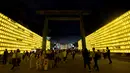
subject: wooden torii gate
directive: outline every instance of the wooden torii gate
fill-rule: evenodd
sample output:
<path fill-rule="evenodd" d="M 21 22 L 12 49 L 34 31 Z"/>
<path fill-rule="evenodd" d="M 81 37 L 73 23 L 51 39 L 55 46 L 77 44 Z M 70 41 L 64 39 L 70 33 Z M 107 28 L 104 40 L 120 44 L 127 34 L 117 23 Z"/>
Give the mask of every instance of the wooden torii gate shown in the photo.
<path fill-rule="evenodd" d="M 80 29 L 82 40 L 82 49 L 85 49 L 86 47 L 85 36 L 85 32 L 84 25 L 82 17 L 84 15 L 88 15 L 89 14 L 88 11 L 76 10 L 41 10 L 36 12 L 39 14 L 44 15 L 45 15 L 44 26 L 43 33 L 43 37 L 42 48 L 45 52 L 46 48 L 46 38 L 48 34 L 48 20 L 65 20 L 63 21 L 70 20 L 79 20 L 80 22 Z M 48 17 L 50 16 L 54 16 L 57 15 L 55 16 L 61 15 L 65 15 L 70 16 L 75 15 L 80 17 Z"/>

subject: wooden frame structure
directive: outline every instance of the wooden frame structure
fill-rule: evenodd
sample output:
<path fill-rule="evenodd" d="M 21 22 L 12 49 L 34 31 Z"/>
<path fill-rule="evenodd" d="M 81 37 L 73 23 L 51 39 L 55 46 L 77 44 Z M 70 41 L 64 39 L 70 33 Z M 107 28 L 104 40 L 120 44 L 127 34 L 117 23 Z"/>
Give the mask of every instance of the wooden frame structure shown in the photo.
<path fill-rule="evenodd" d="M 42 49 L 45 50 L 46 50 L 46 38 L 48 34 L 48 20 L 66 20 L 64 21 L 69 20 L 79 20 L 80 22 L 80 30 L 82 38 L 82 48 L 85 49 L 86 49 L 85 34 L 84 25 L 82 17 L 83 15 L 87 15 L 90 14 L 86 11 L 76 10 L 44 10 L 42 11 L 37 11 L 38 14 L 45 15 L 44 25 L 43 34 L 43 38 Z M 77 15 L 80 17 L 49 17 L 52 15 L 69 15 L 69 16 L 73 15 Z"/>

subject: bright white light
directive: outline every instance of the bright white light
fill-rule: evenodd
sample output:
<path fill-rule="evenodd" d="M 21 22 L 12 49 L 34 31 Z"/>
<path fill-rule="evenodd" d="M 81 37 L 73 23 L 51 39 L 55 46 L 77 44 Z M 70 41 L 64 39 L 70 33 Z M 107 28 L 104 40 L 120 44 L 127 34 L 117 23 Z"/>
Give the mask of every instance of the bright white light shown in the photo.
<path fill-rule="evenodd" d="M 31 50 L 32 52 L 36 52 L 36 50 Z"/>
<path fill-rule="evenodd" d="M 47 37 L 47 40 L 50 40 L 51 38 L 52 37 Z"/>

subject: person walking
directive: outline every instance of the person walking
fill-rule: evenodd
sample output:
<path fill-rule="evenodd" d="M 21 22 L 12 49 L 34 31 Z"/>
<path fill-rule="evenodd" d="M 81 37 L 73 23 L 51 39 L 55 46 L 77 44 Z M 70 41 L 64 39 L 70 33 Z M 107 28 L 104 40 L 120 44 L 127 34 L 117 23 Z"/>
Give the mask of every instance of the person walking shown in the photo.
<path fill-rule="evenodd" d="M 101 54 L 100 50 L 97 50 L 98 59 L 101 59 Z"/>
<path fill-rule="evenodd" d="M 29 62 L 30 66 L 29 64 L 30 68 L 30 69 L 34 67 L 35 63 L 34 65 L 35 61 L 34 63 L 35 57 L 35 55 L 33 51 L 30 56 L 30 60 L 29 58 L 30 61 Z"/>
<path fill-rule="evenodd" d="M 103 58 L 106 59 L 106 51 L 103 49 L 102 55 L 103 53 Z"/>
<path fill-rule="evenodd" d="M 94 69 L 97 71 L 99 71 L 98 61 L 100 57 L 96 51 L 95 52 L 95 48 L 93 48 L 93 57 L 94 65 Z"/>
<path fill-rule="evenodd" d="M 17 62 L 16 58 L 16 54 L 17 52 L 15 50 L 12 56 L 12 65 L 13 65 L 11 69 L 11 70 L 15 69 L 13 68 L 17 66 L 17 65 L 16 61 Z"/>
<path fill-rule="evenodd" d="M 12 64 L 12 59 L 13 51 L 11 49 L 11 52 L 9 54 L 9 64 Z"/>
<path fill-rule="evenodd" d="M 65 63 L 66 61 L 66 59 L 67 53 L 65 49 L 63 52 L 63 59 Z"/>
<path fill-rule="evenodd" d="M 59 67 L 57 65 L 59 62 L 59 51 L 57 51 L 55 52 L 54 61 L 54 67 Z"/>
<path fill-rule="evenodd" d="M 25 50 L 22 55 L 22 60 L 24 61 L 26 55 Z"/>
<path fill-rule="evenodd" d="M 25 58 L 25 62 L 26 64 L 29 60 L 29 52 L 27 51 L 26 51 L 25 56 L 24 60 Z"/>
<path fill-rule="evenodd" d="M 20 66 L 21 60 L 22 57 L 19 49 L 17 49 L 17 55 L 16 53 L 17 62 L 17 66 Z"/>
<path fill-rule="evenodd" d="M 72 53 L 72 59 L 74 60 L 76 52 L 73 50 Z"/>
<path fill-rule="evenodd" d="M 107 51 L 107 55 L 109 62 L 109 64 L 112 64 L 112 61 L 110 55 L 110 51 L 108 47 L 106 47 Z"/>
<path fill-rule="evenodd" d="M 86 48 L 82 50 L 82 54 L 84 63 L 84 67 L 85 69 L 87 64 L 88 66 L 89 72 L 91 72 L 90 61 L 90 54 Z"/>
<path fill-rule="evenodd" d="M 40 69 L 40 55 L 38 53 L 36 56 L 36 68 L 37 70 Z"/>
<path fill-rule="evenodd" d="M 6 64 L 7 62 L 8 57 L 8 53 L 7 49 L 5 49 L 3 57 L 3 64 Z"/>

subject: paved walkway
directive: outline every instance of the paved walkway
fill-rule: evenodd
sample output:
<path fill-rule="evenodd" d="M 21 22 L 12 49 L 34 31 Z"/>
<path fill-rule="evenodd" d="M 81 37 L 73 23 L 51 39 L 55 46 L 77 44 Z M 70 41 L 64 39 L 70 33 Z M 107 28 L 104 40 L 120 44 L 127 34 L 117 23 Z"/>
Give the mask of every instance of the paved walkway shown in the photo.
<path fill-rule="evenodd" d="M 73 60 L 69 58 L 70 59 L 66 62 L 68 63 L 62 64 L 60 64 L 58 68 L 49 69 L 48 71 L 38 71 L 35 69 L 29 69 L 29 65 L 21 64 L 20 68 L 16 68 L 16 69 L 12 71 L 10 70 L 11 66 L 12 65 L 0 66 L 0 73 L 88 73 L 87 69 L 85 69 L 83 68 L 83 64 L 82 57 L 81 57 L 78 55 L 75 60 Z M 100 69 L 100 73 L 130 73 L 130 62 L 127 62 L 119 61 L 115 59 L 115 61 L 113 58 L 113 64 L 109 65 L 107 60 L 101 60 L 99 61 Z M 94 71 L 91 73 L 97 73 L 99 72 L 94 72 Z"/>

